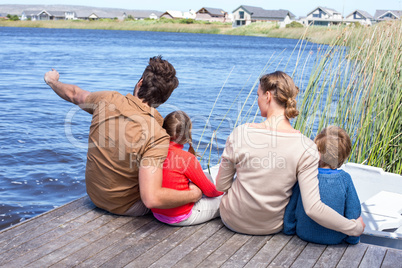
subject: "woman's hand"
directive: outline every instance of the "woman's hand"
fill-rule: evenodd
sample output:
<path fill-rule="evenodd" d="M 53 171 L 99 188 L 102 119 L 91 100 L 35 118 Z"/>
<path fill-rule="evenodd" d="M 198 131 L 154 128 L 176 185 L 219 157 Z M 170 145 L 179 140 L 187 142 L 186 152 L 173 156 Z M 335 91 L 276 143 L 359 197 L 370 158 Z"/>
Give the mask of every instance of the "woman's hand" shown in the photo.
<path fill-rule="evenodd" d="M 361 232 L 363 232 L 366 226 L 364 222 L 362 217 L 360 215 L 360 217 L 356 219 L 359 221 L 360 221 L 363 227 L 363 231 Z"/>

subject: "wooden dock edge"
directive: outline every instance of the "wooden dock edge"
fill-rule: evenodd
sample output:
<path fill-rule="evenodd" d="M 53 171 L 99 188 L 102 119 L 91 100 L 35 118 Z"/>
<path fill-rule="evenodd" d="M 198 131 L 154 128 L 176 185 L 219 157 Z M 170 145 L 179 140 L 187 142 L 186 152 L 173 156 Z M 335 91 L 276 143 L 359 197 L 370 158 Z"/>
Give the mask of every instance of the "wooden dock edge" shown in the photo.
<path fill-rule="evenodd" d="M 95 207 L 89 197 L 85 196 L 57 208 L 0 231 L 0 267 L 89 267 L 205 267 L 354 267 L 402 267 L 402 250 L 394 249 L 361 243 L 353 246 L 345 244 L 331 246 L 308 243 L 295 236 L 287 236 L 281 233 L 267 236 L 255 236 L 238 234 L 226 229 L 219 218 L 197 226 L 181 227 L 172 227 L 157 221 L 150 215 L 142 217 L 126 217 L 113 215 Z"/>

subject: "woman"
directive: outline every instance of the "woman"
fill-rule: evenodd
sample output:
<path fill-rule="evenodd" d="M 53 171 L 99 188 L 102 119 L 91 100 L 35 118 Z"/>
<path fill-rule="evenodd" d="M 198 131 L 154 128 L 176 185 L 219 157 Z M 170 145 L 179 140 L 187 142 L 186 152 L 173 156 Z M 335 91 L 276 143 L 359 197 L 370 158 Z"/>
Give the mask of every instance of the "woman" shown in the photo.
<path fill-rule="evenodd" d="M 320 197 L 317 178 L 319 157 L 317 148 L 313 141 L 303 135 L 292 127 L 288 120 L 298 115 L 295 98 L 299 91 L 290 77 L 285 73 L 278 71 L 271 74 L 265 75 L 260 78 L 260 83 L 257 93 L 261 116 L 266 117 L 265 122 L 242 125 L 234 129 L 227 141 L 217 178 L 217 190 L 227 192 L 221 200 L 220 211 L 222 220 L 228 228 L 241 233 L 257 235 L 264 235 L 276 233 L 282 230 L 285 209 L 291 195 L 294 184 L 298 181 L 305 210 L 308 216 L 324 227 L 353 236 L 360 236 L 364 229 L 364 224 L 361 217 L 357 220 L 348 220 L 321 202 Z"/>

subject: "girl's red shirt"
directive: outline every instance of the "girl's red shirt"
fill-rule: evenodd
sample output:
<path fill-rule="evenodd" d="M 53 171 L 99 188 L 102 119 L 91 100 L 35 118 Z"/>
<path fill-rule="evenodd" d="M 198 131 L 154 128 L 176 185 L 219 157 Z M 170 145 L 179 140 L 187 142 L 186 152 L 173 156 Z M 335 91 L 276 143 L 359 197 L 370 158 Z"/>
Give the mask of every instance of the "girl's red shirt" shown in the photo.
<path fill-rule="evenodd" d="M 190 181 L 197 185 L 206 197 L 216 197 L 222 195 L 223 192 L 218 191 L 213 183 L 205 175 L 200 163 L 194 155 L 188 152 L 183 150 L 184 145 L 178 144 L 171 141 L 170 143 L 167 157 L 163 164 L 163 176 L 162 187 L 180 190 L 189 190 L 189 183 Z M 152 209 L 152 212 L 171 217 L 174 217 L 190 213 L 194 203 L 189 203 L 179 207 L 168 209 Z"/>

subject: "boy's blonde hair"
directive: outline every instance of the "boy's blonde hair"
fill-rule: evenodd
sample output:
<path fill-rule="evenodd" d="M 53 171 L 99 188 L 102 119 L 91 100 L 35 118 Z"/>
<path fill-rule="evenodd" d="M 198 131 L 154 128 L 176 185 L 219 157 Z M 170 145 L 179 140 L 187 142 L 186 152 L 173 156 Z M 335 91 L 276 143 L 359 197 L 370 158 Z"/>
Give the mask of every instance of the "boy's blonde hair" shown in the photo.
<path fill-rule="evenodd" d="M 349 156 L 351 151 L 351 140 L 346 131 L 339 127 L 335 126 L 329 126 L 323 129 L 315 138 L 314 140 L 320 153 L 320 158 L 319 167 L 329 166 L 332 170 L 341 167 L 342 165 Z"/>

